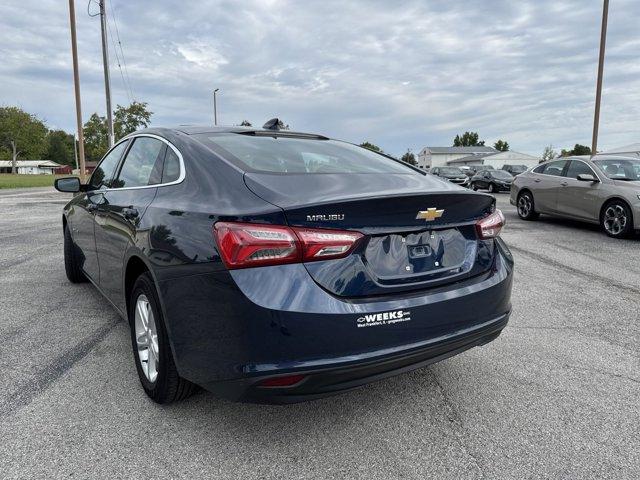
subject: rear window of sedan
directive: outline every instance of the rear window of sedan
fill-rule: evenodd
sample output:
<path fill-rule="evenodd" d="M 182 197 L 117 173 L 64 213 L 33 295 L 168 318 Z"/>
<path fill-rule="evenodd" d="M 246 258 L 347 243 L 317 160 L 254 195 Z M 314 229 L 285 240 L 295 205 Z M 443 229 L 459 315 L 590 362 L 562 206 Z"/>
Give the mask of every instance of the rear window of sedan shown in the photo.
<path fill-rule="evenodd" d="M 205 134 L 197 135 L 198 139 L 213 150 L 245 171 L 290 174 L 306 173 L 310 174 L 333 173 L 388 173 L 415 174 L 419 172 L 397 161 L 360 147 L 344 142 L 332 140 L 281 135 L 250 135 L 231 133 Z"/>

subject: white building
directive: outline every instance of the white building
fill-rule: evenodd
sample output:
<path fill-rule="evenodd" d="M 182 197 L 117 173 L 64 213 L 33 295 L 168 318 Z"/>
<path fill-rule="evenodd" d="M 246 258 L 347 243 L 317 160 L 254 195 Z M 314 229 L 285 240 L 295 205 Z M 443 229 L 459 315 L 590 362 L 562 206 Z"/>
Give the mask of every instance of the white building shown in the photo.
<path fill-rule="evenodd" d="M 16 162 L 17 174 L 53 174 L 55 169 L 62 166 L 55 162 L 48 160 L 17 160 Z M 12 173 L 12 160 L 0 160 L 0 173 Z"/>
<path fill-rule="evenodd" d="M 418 153 L 417 166 L 420 168 L 430 168 L 436 166 L 445 166 L 450 162 L 464 157 L 497 153 L 496 149 L 486 146 L 473 146 L 471 147 L 425 147 Z"/>
<path fill-rule="evenodd" d="M 540 158 L 519 152 L 511 151 L 504 151 L 491 154 L 476 156 L 470 156 L 457 159 L 448 162 L 448 165 L 454 166 L 467 165 L 477 165 L 479 164 L 491 166 L 496 169 L 501 169 L 505 164 L 514 165 L 523 165 L 529 168 L 534 167 L 539 164 Z"/>
<path fill-rule="evenodd" d="M 636 156 L 640 157 L 640 143 L 635 143 L 633 144 L 627 145 L 609 150 L 604 152 L 600 152 L 599 154 L 606 154 L 628 156 Z"/>

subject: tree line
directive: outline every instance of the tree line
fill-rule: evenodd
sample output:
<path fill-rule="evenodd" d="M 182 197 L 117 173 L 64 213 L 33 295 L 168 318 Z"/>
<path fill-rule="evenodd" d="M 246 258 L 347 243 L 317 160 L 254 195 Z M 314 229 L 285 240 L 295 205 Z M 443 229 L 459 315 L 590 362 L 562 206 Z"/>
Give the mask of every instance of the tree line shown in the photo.
<path fill-rule="evenodd" d="M 75 167 L 75 146 L 74 135 L 61 129 L 49 129 L 45 120 L 14 106 L 0 107 L 0 160 L 12 160 L 12 173 L 17 173 L 16 166 L 17 160 L 50 160 L 60 164 Z M 134 102 L 127 106 L 118 105 L 114 112 L 114 133 L 116 140 L 134 131 L 149 126 L 152 114 L 148 109 L 146 102 Z M 108 148 L 106 118 L 94 112 L 83 126 L 85 157 L 87 161 L 99 161 Z"/>

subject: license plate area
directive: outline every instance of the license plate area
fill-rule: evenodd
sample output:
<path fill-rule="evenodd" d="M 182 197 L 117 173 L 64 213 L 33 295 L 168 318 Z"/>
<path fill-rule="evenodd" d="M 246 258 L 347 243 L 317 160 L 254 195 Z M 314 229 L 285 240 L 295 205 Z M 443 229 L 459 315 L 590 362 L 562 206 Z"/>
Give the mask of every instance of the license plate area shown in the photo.
<path fill-rule="evenodd" d="M 469 271 L 473 265 L 477 250 L 477 242 L 467 237 L 457 228 L 406 233 L 396 233 L 371 237 L 364 253 L 364 259 L 368 269 L 380 284 L 394 284 L 408 282 L 413 282 L 458 275 Z"/>

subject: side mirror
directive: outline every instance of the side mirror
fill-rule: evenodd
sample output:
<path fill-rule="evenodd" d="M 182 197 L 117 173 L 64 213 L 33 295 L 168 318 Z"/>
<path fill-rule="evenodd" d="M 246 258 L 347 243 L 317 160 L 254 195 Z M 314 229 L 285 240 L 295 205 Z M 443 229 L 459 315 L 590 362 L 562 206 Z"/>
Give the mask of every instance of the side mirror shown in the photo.
<path fill-rule="evenodd" d="M 60 192 L 71 193 L 76 193 L 81 190 L 81 186 L 80 181 L 78 177 L 66 177 L 64 178 L 56 179 L 54 183 L 54 188 Z"/>
<path fill-rule="evenodd" d="M 594 183 L 600 181 L 591 174 L 580 174 L 577 176 L 577 180 L 586 182 L 590 182 Z"/>

